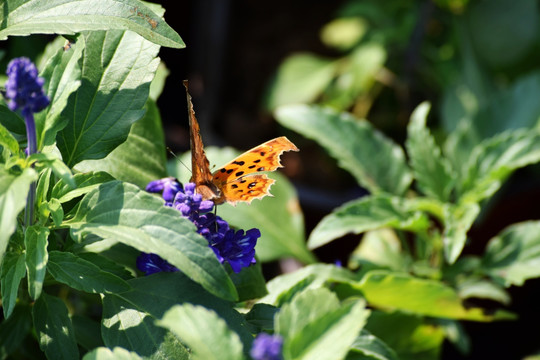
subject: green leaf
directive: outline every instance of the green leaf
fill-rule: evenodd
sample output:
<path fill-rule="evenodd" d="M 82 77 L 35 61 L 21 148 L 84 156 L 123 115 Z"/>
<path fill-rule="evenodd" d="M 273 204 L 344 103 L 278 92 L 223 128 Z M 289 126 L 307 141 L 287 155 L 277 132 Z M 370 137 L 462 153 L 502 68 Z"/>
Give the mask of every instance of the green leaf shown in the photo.
<path fill-rule="evenodd" d="M 474 222 L 480 211 L 480 206 L 475 203 L 466 203 L 459 205 L 446 204 L 444 211 L 444 219 L 445 227 L 443 237 L 444 254 L 447 262 L 451 264 L 455 262 L 461 253 L 465 245 L 468 231 Z"/>
<path fill-rule="evenodd" d="M 316 248 L 328 243 L 346 234 L 351 233 L 359 234 L 367 231 L 386 227 L 390 227 L 398 229 L 415 230 L 425 229 L 429 226 L 429 222 L 426 216 L 420 212 L 415 210 L 414 205 L 405 199 L 381 194 L 377 195 L 367 196 L 361 199 L 351 201 L 341 206 L 325 217 L 321 221 L 313 230 L 309 237 L 308 244 L 309 248 Z"/>
<path fill-rule="evenodd" d="M 101 324 L 97 321 L 85 316 L 77 315 L 73 315 L 71 318 L 74 330 L 75 337 L 77 342 L 80 346 L 86 350 L 94 349 L 100 346 L 104 346 L 103 340 L 101 338 Z"/>
<path fill-rule="evenodd" d="M 70 167 L 86 159 L 99 159 L 104 157 L 120 144 L 126 140 L 130 128 L 133 123 L 143 117 L 145 111 L 144 106 L 148 97 L 150 84 L 159 63 L 157 56 L 159 46 L 150 43 L 132 32 L 110 31 L 98 31 L 84 34 L 84 40 L 74 46 L 85 46 L 82 59 L 81 87 L 70 97 L 68 105 L 62 114 L 69 120 L 67 126 L 57 135 L 58 145 L 64 160 Z"/>
<path fill-rule="evenodd" d="M 76 342 L 71 321 L 68 314 L 68 310 L 63 301 L 56 297 L 43 293 L 35 302 L 32 312 L 34 327 L 36 332 L 41 350 L 45 352 L 47 358 L 54 359 L 79 359 L 79 353 Z"/>
<path fill-rule="evenodd" d="M 360 41 L 367 31 L 369 27 L 367 21 L 359 17 L 340 17 L 332 20 L 323 27 L 320 33 L 321 40 L 326 46 L 335 48 L 344 51 L 349 50 L 353 47 Z"/>
<path fill-rule="evenodd" d="M 26 132 L 26 128 L 24 120 L 16 113 L 10 110 L 6 105 L 0 104 L 0 124 L 4 126 L 7 130 L 15 134 L 25 136 Z"/>
<path fill-rule="evenodd" d="M 503 310 L 499 310 L 492 314 L 485 314 L 482 308 L 469 307 L 465 308 L 456 292 L 451 288 L 437 281 L 418 278 L 405 274 L 379 270 L 369 271 L 356 286 L 363 294 L 371 306 L 404 311 L 427 316 L 487 322 L 498 320 L 506 320 L 513 319 L 514 315 Z"/>
<path fill-rule="evenodd" d="M 36 188 L 36 203 L 41 205 L 40 207 L 49 200 L 49 193 L 50 189 L 52 172 L 51 168 L 48 168 L 40 172 L 39 177 Z M 46 214 L 47 218 L 49 214 Z"/>
<path fill-rule="evenodd" d="M 439 360 L 445 333 L 441 327 L 429 323 L 424 324 L 421 317 L 399 312 L 388 313 L 379 311 L 372 311 L 371 315 L 368 320 L 366 327 L 368 331 L 381 340 L 396 352 L 398 358 L 404 360 Z"/>
<path fill-rule="evenodd" d="M 0 146 L 1 146 L 7 149 L 13 154 L 18 154 L 19 150 L 19 146 L 18 142 L 5 127 L 0 123 Z"/>
<path fill-rule="evenodd" d="M 112 350 L 108 348 L 103 347 L 99 347 L 86 354 L 83 358 L 83 360 L 142 360 L 142 358 L 134 352 L 131 352 L 122 348 L 118 347 L 113 348 Z"/>
<path fill-rule="evenodd" d="M 510 305 L 511 301 L 511 297 L 501 286 L 494 283 L 492 281 L 472 278 L 470 278 L 458 284 L 458 292 L 461 299 L 476 298 L 483 299 L 487 299 L 500 302 L 505 305 Z"/>
<path fill-rule="evenodd" d="M 133 277 L 132 273 L 127 269 L 119 263 L 99 254 L 95 253 L 87 252 L 89 253 L 78 253 L 77 256 L 82 259 L 92 263 L 97 266 L 103 271 L 113 274 L 122 279 L 127 280 L 132 279 Z"/>
<path fill-rule="evenodd" d="M 487 138 L 510 129 L 529 128 L 533 128 L 537 126 L 539 120 L 540 106 L 536 100 L 534 94 L 540 91 L 540 72 L 536 71 L 519 78 L 515 81 L 507 88 L 491 97 L 489 103 L 478 111 L 475 115 L 471 123 L 474 132 L 476 132 L 481 139 Z"/>
<path fill-rule="evenodd" d="M 324 99 L 324 104 L 343 110 L 350 108 L 360 101 L 362 101 L 362 96 L 369 96 L 368 93 L 375 82 L 376 77 L 383 67 L 386 60 L 387 55 L 384 47 L 380 44 L 374 42 L 363 44 L 357 47 L 346 57 L 340 60 L 338 71 L 339 73 L 335 81 L 331 83 Z"/>
<path fill-rule="evenodd" d="M 229 275 L 234 284 L 239 295 L 238 301 L 243 301 L 261 298 L 267 294 L 266 284 L 261 265 L 258 260 L 257 263 L 248 267 L 242 268 L 239 274 L 230 271 Z"/>
<path fill-rule="evenodd" d="M 257 332 L 266 331 L 273 332 L 274 326 L 274 317 L 279 310 L 279 308 L 267 304 L 261 303 L 256 303 L 245 316 L 246 320 L 250 325 L 255 327 L 257 329 L 252 333 Z"/>
<path fill-rule="evenodd" d="M 351 255 L 349 262 L 349 267 L 356 269 L 361 268 L 364 270 L 368 264 L 372 264 L 378 267 L 386 268 L 397 271 L 407 271 L 408 265 L 411 261 L 410 256 L 402 252 L 401 243 L 396 233 L 392 229 L 384 228 L 375 230 L 367 231 L 362 238 L 361 242 Z"/>
<path fill-rule="evenodd" d="M 270 294 L 259 300 L 260 303 L 277 304 L 280 297 L 297 284 L 307 279 L 309 282 L 309 288 L 317 289 L 328 283 L 336 282 L 341 283 L 347 283 L 355 281 L 355 276 L 348 270 L 334 265 L 324 264 L 316 264 L 310 265 L 293 272 L 281 275 L 274 278 L 267 283 L 267 288 Z"/>
<path fill-rule="evenodd" d="M 253 337 L 247 330 L 245 321 L 241 315 L 233 309 L 233 304 L 218 298 L 210 294 L 179 271 L 174 273 L 160 273 L 127 281 L 133 287 L 130 291 L 117 294 L 105 294 L 103 304 L 102 336 L 107 347 L 119 346 L 135 352 L 144 357 L 162 356 L 160 358 L 180 358 L 176 354 L 183 349 L 183 353 L 186 353 L 182 345 L 176 337 L 166 330 L 155 325 L 155 320 L 162 318 L 165 312 L 175 305 L 181 303 L 189 303 L 202 306 L 218 313 L 221 318 L 227 322 L 227 326 L 238 334 L 245 348 L 249 349 Z"/>
<path fill-rule="evenodd" d="M 16 229 L 18 215 L 25 206 L 28 192 L 30 188 L 31 183 L 37 180 L 37 173 L 31 168 L 24 169 L 20 175 L 16 176 L 11 174 L 2 167 L 0 167 L 0 212 L 3 216 L 0 216 L 0 262 L 3 257 L 5 251 L 10 237 Z"/>
<path fill-rule="evenodd" d="M 102 336 L 107 347 L 111 348 L 113 347 L 120 346 L 148 358 L 176 359 L 185 360 L 189 360 L 189 352 L 177 337 L 164 329 L 161 329 L 154 324 L 154 316 L 143 310 L 139 310 L 137 306 L 130 303 L 120 298 L 116 298 L 106 297 L 103 306 Z"/>
<path fill-rule="evenodd" d="M 185 44 L 180 37 L 165 21 L 142 2 L 134 0 L 115 1 L 111 0 L 85 0 L 81 1 L 49 0 L 33 0 L 22 2 L 15 0 L 7 0 L 0 4 L 0 12 L 6 16 L 3 20 L 0 30 L 0 40 L 4 40 L 9 36 L 24 36 L 37 33 L 73 35 L 85 30 L 130 30 L 159 45 L 176 48 L 184 48 Z"/>
<path fill-rule="evenodd" d="M 473 151 L 464 167 L 464 177 L 460 185 L 460 192 L 462 194 L 462 201 L 473 202 L 478 202 L 492 195 L 499 189 L 503 182 L 511 173 L 517 169 L 540 161 L 540 131 L 537 129 L 520 129 L 522 130 L 508 131 L 503 133 L 485 141 L 476 146 Z"/>
<path fill-rule="evenodd" d="M 50 233 L 48 228 L 37 225 L 34 225 L 26 228 L 24 241 L 26 250 L 25 257 L 25 261 L 28 277 L 28 290 L 31 298 L 35 300 L 40 296 L 47 268 L 48 256 L 47 248 L 48 244 L 48 237 Z"/>
<path fill-rule="evenodd" d="M 50 168 L 58 178 L 62 179 L 64 183 L 68 184 L 70 187 L 74 188 L 76 185 L 70 168 L 60 159 L 51 153 L 37 153 L 29 156 L 29 162 L 37 161 L 39 166 Z"/>
<path fill-rule="evenodd" d="M 339 300 L 335 294 L 326 288 L 320 288 L 318 289 L 308 289 L 296 295 L 291 302 L 283 305 L 276 316 L 275 320 L 276 332 L 285 337 L 285 338 L 292 337 L 303 330 L 309 324 L 328 313 L 335 311 L 340 308 Z"/>
<path fill-rule="evenodd" d="M 112 176 L 105 172 L 91 172 L 87 173 L 80 173 L 73 176 L 75 186 L 73 187 L 62 180 L 58 181 L 53 188 L 51 194 L 51 198 L 57 198 L 60 203 L 65 203 L 77 197 L 82 196 L 97 188 L 100 184 L 115 180 Z"/>
<path fill-rule="evenodd" d="M 360 333 L 351 346 L 351 350 L 345 360 L 365 360 L 369 359 L 384 360 L 398 360 L 398 357 L 395 351 L 387 345 L 380 339 L 370 333 L 363 328 Z"/>
<path fill-rule="evenodd" d="M 95 349 L 84 355 L 83 360 L 142 360 L 142 358 L 134 352 L 123 349 L 120 347 L 116 347 L 112 350 L 104 347 L 100 347 Z"/>
<path fill-rule="evenodd" d="M 195 232 L 195 226 L 175 209 L 164 206 L 163 201 L 155 196 L 140 190 L 133 185 L 116 181 L 112 181 L 101 185 L 87 194 L 81 201 L 74 218 L 64 224 L 72 227 L 75 236 L 93 234 L 105 239 L 110 239 L 126 244 L 146 253 L 155 253 L 176 267 L 199 283 L 210 292 L 223 298 L 233 300 L 237 298 L 236 289 L 212 250 L 209 248 L 207 240 Z"/>
<path fill-rule="evenodd" d="M 285 359 L 327 359 L 332 360 L 344 358 L 359 332 L 366 322 L 369 312 L 365 307 L 365 302 L 361 300 L 353 301 L 341 306 L 335 294 L 324 288 L 308 290 L 297 295 L 290 304 L 284 305 L 276 317 L 276 332 L 284 337 L 283 354 Z"/>
<path fill-rule="evenodd" d="M 18 296 L 18 291 L 20 283 L 26 274 L 25 259 L 24 254 L 18 254 L 13 252 L 9 252 L 5 256 L 1 264 L 1 278 L 0 287 L 2 298 L 2 306 L 4 318 L 8 319 L 14 310 Z"/>
<path fill-rule="evenodd" d="M 5 359 L 10 354 L 17 350 L 21 345 L 24 339 L 28 334 L 32 323 L 30 306 L 19 304 L 14 310 L 11 316 L 0 322 L 0 358 Z"/>
<path fill-rule="evenodd" d="M 111 273 L 102 270 L 96 265 L 73 254 L 68 252 L 52 251 L 49 255 L 48 271 L 57 281 L 65 284 L 77 290 L 93 293 L 115 293 L 127 291 L 131 288 L 123 279 Z"/>
<path fill-rule="evenodd" d="M 80 77 L 82 64 L 80 64 L 84 42 L 81 37 L 81 44 L 72 47 L 69 51 L 65 51 L 61 46 L 58 46 L 58 41 L 51 42 L 45 51 L 54 53 L 47 61 L 43 70 L 40 75 L 46 80 L 43 88 L 50 100 L 50 104 L 46 109 L 35 116 L 36 132 L 39 150 L 56 142 L 56 134 L 67 125 L 68 118 L 61 116 L 62 112 L 66 107 L 70 95 L 78 89 L 81 84 Z"/>
<path fill-rule="evenodd" d="M 536 278 L 540 276 L 540 268 L 538 265 L 540 262 L 540 222 L 536 221 L 530 221 L 511 225 L 503 230 L 500 234 L 490 240 L 487 246 L 486 251 L 482 260 L 482 270 L 496 281 L 501 284 L 507 287 L 513 285 L 518 286 L 522 286 L 525 281 L 532 278 Z"/>
<path fill-rule="evenodd" d="M 60 226 L 64 218 L 64 213 L 63 208 L 60 202 L 55 198 L 51 198 L 50 202 L 43 203 L 47 209 L 48 213 L 49 211 L 53 221 L 53 222 L 56 227 Z"/>
<path fill-rule="evenodd" d="M 167 78 L 170 72 L 167 68 L 164 62 L 160 62 L 158 67 L 154 78 L 151 83 L 149 93 L 149 97 L 154 101 L 152 102 L 157 102 L 157 100 L 162 93 L 164 89 Z"/>
<path fill-rule="evenodd" d="M 435 142 L 435 140 L 429 131 L 426 126 L 426 120 L 430 107 L 430 103 L 424 102 L 417 107 L 411 116 L 411 118 L 408 128 L 407 150 L 409 155 L 415 178 L 417 180 L 418 186 L 426 195 L 433 197 L 441 201 L 448 201 L 454 182 L 450 164 L 447 159 L 443 158 L 440 149 Z"/>
<path fill-rule="evenodd" d="M 97 171 L 104 171 L 110 174 L 116 179 L 133 183 L 143 188 L 151 181 L 162 178 L 167 176 L 166 169 L 165 141 L 159 111 L 154 101 L 148 100 L 146 106 L 147 110 L 144 117 L 133 124 L 129 134 L 127 140 L 116 148 L 103 159 L 97 160 L 87 160 L 76 165 L 75 169 L 82 172 Z"/>
<path fill-rule="evenodd" d="M 302 54 L 295 54 L 289 57 L 281 64 L 271 85 L 266 100 L 266 107 L 271 110 L 283 105 L 299 103 L 305 103 L 314 101 L 324 90 L 328 86 L 335 75 L 338 63 L 334 61 L 322 58 L 312 54 L 304 53 Z"/>
<path fill-rule="evenodd" d="M 276 110 L 275 116 L 279 123 L 294 130 L 307 137 L 316 141 L 338 160 L 338 164 L 353 175 L 359 183 L 373 193 L 377 193 L 383 191 L 399 195 L 403 194 L 408 188 L 413 178 L 405 162 L 405 156 L 402 149 L 392 141 L 376 130 L 366 121 L 357 119 L 347 113 L 340 113 L 328 108 L 303 105 L 282 106 Z"/>
<path fill-rule="evenodd" d="M 250 204 L 239 204 L 235 207 L 227 204 L 218 208 L 218 214 L 235 227 L 246 229 L 257 228 L 261 230 L 261 238 L 257 241 L 256 251 L 258 259 L 263 262 L 274 260 L 284 257 L 294 257 L 305 263 L 313 263 L 315 259 L 314 255 L 308 250 L 305 244 L 304 223 L 303 215 L 299 206 L 296 191 L 287 178 L 277 173 L 271 173 L 267 175 L 277 181 L 271 188 L 272 197 L 268 197 L 255 201 Z M 168 164 L 169 174 L 184 183 L 188 182 L 191 175 L 182 164 L 191 164 L 191 155 L 188 151 L 182 155 L 179 160 L 171 160 Z M 229 147 L 220 148 L 209 147 L 204 149 L 211 164 L 222 165 L 239 155 L 239 151 Z"/>
<path fill-rule="evenodd" d="M 182 305 L 177 305 L 167 311 L 161 320 L 157 321 L 157 325 L 167 328 L 181 338 L 183 342 L 187 344 L 192 351 L 191 356 L 194 360 L 243 360 L 242 349 L 242 344 L 237 334 L 231 331 L 223 320 L 215 313 L 200 306 L 195 306 L 191 304 L 186 304 Z M 207 340 L 212 338 L 212 342 Z"/>

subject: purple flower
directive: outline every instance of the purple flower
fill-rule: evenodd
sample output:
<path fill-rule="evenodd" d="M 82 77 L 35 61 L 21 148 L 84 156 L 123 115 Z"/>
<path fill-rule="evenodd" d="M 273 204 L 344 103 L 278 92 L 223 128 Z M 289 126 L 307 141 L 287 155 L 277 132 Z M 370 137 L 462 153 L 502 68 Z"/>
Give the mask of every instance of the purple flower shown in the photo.
<path fill-rule="evenodd" d="M 270 335 L 265 333 L 258 334 L 253 343 L 250 353 L 251 357 L 255 360 L 282 360 L 282 352 L 283 340 L 281 336 L 277 335 Z"/>
<path fill-rule="evenodd" d="M 256 262 L 255 257 L 255 247 L 257 240 L 261 235 L 260 230 L 255 228 L 249 230 L 244 234 L 243 230 L 234 231 L 233 229 L 229 229 L 225 232 L 218 232 L 219 236 L 212 234 L 209 240 L 211 248 L 212 248 L 221 262 L 228 262 L 235 273 L 239 273 L 243 267 L 247 267 Z"/>
<path fill-rule="evenodd" d="M 179 270 L 171 265 L 156 254 L 149 254 L 144 252 L 136 259 L 137 268 L 143 272 L 147 275 L 159 272 L 174 272 Z"/>
<path fill-rule="evenodd" d="M 209 212 L 213 209 L 214 203 L 208 200 L 203 201 L 200 194 L 195 193 L 195 187 L 196 187 L 194 183 L 189 183 L 185 185 L 183 192 L 179 192 L 175 195 L 173 206 L 181 212 L 183 216 L 189 219 L 197 225 L 196 221 L 197 221 L 200 215 Z"/>
<path fill-rule="evenodd" d="M 151 181 L 146 187 L 146 191 L 153 193 L 162 193 L 162 196 L 165 201 L 167 206 L 172 206 L 172 203 L 177 193 L 182 190 L 182 186 L 175 178 L 171 177 L 167 177 L 159 180 Z"/>
<path fill-rule="evenodd" d="M 259 229 L 253 229 L 249 230 L 245 233 L 241 230 L 236 231 L 230 228 L 226 221 L 212 213 L 214 206 L 212 201 L 202 200 L 202 196 L 194 191 L 196 187 L 194 183 L 188 183 L 183 187 L 172 178 L 167 178 L 150 182 L 146 189 L 151 192 L 158 192 L 163 191 L 163 197 L 167 196 L 170 200 L 171 193 L 175 193 L 173 202 L 165 204 L 176 208 L 185 217 L 196 225 L 198 233 L 207 239 L 210 247 L 214 252 L 221 263 L 228 262 L 235 273 L 240 272 L 243 267 L 247 267 L 256 262 L 255 257 L 255 247 L 257 240 L 261 235 Z M 144 270 L 138 265 L 139 269 Z"/>
<path fill-rule="evenodd" d="M 5 85 L 6 89 L 6 98 L 10 99 L 8 105 L 9 109 L 13 111 L 20 110 L 25 118 L 29 115 L 39 112 L 49 105 L 49 100 L 43 91 L 44 80 L 38 76 L 37 70 L 34 64 L 26 57 L 12 59 L 8 65 L 7 71 L 8 79 Z"/>

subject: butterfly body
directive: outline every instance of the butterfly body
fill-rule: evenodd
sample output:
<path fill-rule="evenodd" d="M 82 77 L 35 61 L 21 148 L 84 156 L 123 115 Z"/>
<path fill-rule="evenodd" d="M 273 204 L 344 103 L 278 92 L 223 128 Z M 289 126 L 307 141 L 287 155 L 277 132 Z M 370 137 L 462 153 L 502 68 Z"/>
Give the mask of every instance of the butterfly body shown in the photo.
<path fill-rule="evenodd" d="M 268 189 L 276 181 L 263 174 L 259 172 L 274 171 L 282 166 L 280 162 L 280 155 L 285 151 L 300 151 L 297 147 L 285 137 L 279 137 L 268 141 L 242 154 L 213 173 L 210 170 L 209 162 L 205 154 L 199 127 L 192 104 L 191 96 L 187 93 L 189 119 L 190 123 L 190 138 L 192 157 L 192 173 L 191 182 L 196 183 L 196 192 L 202 195 L 204 200 L 212 200 L 216 205 L 226 202 L 233 204 L 240 202 L 250 202 L 254 199 L 259 199 L 270 194 Z M 188 89 L 186 80 L 183 85 Z"/>

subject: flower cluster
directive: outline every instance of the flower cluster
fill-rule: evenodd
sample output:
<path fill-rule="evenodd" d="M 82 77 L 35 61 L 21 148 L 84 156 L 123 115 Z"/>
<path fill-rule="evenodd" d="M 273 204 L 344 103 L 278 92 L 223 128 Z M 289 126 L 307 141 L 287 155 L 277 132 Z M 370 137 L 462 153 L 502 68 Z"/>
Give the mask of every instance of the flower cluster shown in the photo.
<path fill-rule="evenodd" d="M 10 99 L 8 105 L 9 109 L 13 111 L 20 110 L 25 118 L 29 115 L 39 112 L 49 105 L 49 100 L 43 91 L 44 80 L 38 76 L 37 68 L 28 58 L 22 57 L 13 59 L 8 65 L 7 71 L 8 79 L 5 84 L 6 90 L 6 98 Z"/>
<path fill-rule="evenodd" d="M 255 360 L 282 360 L 282 354 L 283 338 L 278 335 L 270 335 L 265 333 L 258 334 L 253 343 L 250 353 L 251 357 Z"/>
<path fill-rule="evenodd" d="M 205 238 L 221 263 L 227 262 L 235 273 L 240 272 L 243 267 L 247 267 L 256 262 L 255 257 L 255 247 L 257 240 L 261 235 L 259 229 L 251 229 L 247 231 L 231 229 L 228 223 L 220 217 L 211 212 L 214 207 L 213 201 L 202 200 L 202 195 L 195 193 L 195 184 L 189 183 L 183 186 L 173 178 L 166 178 L 150 182 L 145 189 L 150 192 L 157 193 L 161 192 L 167 206 L 174 207 L 186 218 L 195 224 L 197 228 L 197 232 Z M 143 254 L 137 260 L 137 267 L 148 275 L 155 272 L 164 271 L 177 271 L 177 269 L 154 254 Z"/>

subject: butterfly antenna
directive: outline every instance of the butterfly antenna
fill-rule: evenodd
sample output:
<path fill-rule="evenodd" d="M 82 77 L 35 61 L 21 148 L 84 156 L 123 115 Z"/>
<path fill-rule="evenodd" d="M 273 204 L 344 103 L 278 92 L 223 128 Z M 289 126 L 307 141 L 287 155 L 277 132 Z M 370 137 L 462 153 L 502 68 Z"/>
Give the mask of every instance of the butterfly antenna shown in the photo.
<path fill-rule="evenodd" d="M 192 171 L 186 164 L 182 162 L 178 156 L 168 147 L 166 147 L 167 151 L 179 162 L 191 173 Z"/>

